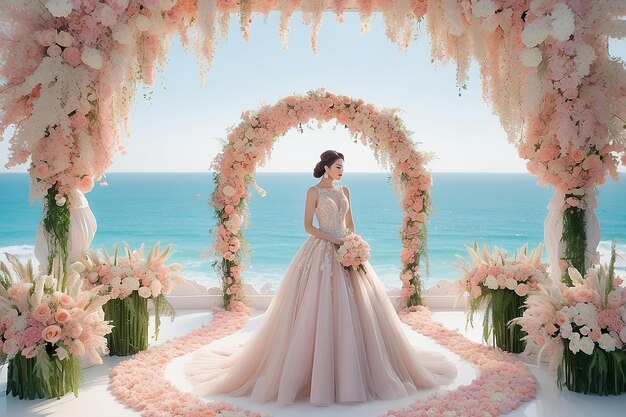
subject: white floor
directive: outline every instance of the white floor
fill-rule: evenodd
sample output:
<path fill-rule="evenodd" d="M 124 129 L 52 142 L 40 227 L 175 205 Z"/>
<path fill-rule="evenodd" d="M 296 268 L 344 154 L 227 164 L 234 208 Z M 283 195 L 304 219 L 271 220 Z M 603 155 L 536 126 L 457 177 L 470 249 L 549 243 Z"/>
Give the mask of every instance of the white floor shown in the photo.
<path fill-rule="evenodd" d="M 117 402 L 108 391 L 108 375 L 111 368 L 121 362 L 123 358 L 106 357 L 103 366 L 96 366 L 84 369 L 78 398 L 70 394 L 59 400 L 21 400 L 0 395 L 0 417 L 44 416 L 57 417 L 137 416 L 141 414 Z M 548 417 L 575 416 L 622 417 L 626 415 L 626 395 L 607 397 L 587 396 L 557 389 L 552 374 L 529 363 L 529 365 L 538 382 L 539 389 L 535 400 L 507 415 L 510 416 L 544 416 Z M 206 399 L 209 401 L 224 401 L 259 412 L 265 416 L 283 417 L 302 416 L 324 417 L 328 416 L 363 417 L 384 415 L 389 409 L 397 409 L 407 405 L 419 398 L 429 396 L 434 391 L 422 391 L 419 395 L 396 401 L 377 401 L 355 405 L 336 405 L 328 407 L 314 407 L 303 401 L 293 406 L 259 405 L 251 402 L 245 398 L 217 396 Z M 211 313 L 198 310 L 179 311 L 175 322 L 163 321 L 159 343 L 188 332 L 210 321 Z M 465 314 L 461 311 L 436 311 L 433 318 L 450 328 L 456 328 L 472 340 L 480 342 L 480 330 L 465 330 Z M 166 369 L 166 376 L 183 392 L 191 388 L 182 372 L 191 355 L 186 355 L 173 361 Z M 441 352 L 456 363 L 459 375 L 453 384 L 444 389 L 450 389 L 470 383 L 476 375 L 475 367 L 447 351 Z M 233 345 L 244 343 L 261 319 L 262 311 L 251 319 L 243 330 L 214 344 Z M 442 351 L 433 341 L 416 333 L 406 326 L 405 331 L 412 344 L 422 349 Z M 0 392 L 4 393 L 6 386 L 6 365 L 0 371 Z M 483 322 L 479 317 L 477 323 Z"/>

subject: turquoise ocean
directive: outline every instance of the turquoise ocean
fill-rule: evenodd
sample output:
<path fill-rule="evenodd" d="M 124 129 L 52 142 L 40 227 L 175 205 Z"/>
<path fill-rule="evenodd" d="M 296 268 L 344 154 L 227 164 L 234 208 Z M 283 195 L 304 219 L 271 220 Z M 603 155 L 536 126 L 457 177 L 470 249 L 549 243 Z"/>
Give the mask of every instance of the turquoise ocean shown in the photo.
<path fill-rule="evenodd" d="M 216 222 L 208 200 L 213 188 L 212 173 L 112 173 L 107 175 L 108 186 L 97 186 L 87 196 L 98 223 L 98 229 L 92 247 L 110 249 L 117 243 L 126 242 L 134 248 L 143 243 L 149 248 L 157 242 L 174 244 L 174 252 L 171 261 L 183 264 L 185 277 L 209 286 L 218 286 L 218 278 L 211 265 L 215 258 L 206 255 L 212 243 L 211 230 Z M 510 253 L 527 243 L 533 248 L 543 240 L 543 224 L 553 190 L 537 185 L 536 178 L 526 174 L 434 173 L 432 192 L 433 207 L 429 223 L 428 246 L 430 273 L 424 280 L 426 287 L 441 279 L 456 280 L 460 272 L 454 268 L 455 254 L 467 257 L 464 245 L 471 245 L 474 241 L 504 248 Z M 303 228 L 303 208 L 307 188 L 317 181 L 308 173 L 257 173 L 257 183 L 267 191 L 267 197 L 260 197 L 253 189 L 250 205 L 250 219 L 246 234 L 250 252 L 243 278 L 259 288 L 269 282 L 276 288 L 291 259 L 307 236 Z M 399 287 L 400 251 L 401 244 L 398 233 L 402 218 L 399 199 L 387 174 L 371 173 L 347 173 L 341 183 L 351 188 L 353 212 L 357 230 L 371 245 L 371 262 L 387 288 Z M 28 175 L 20 173 L 5 173 L 0 175 L 0 252 L 10 252 L 23 257 L 32 256 L 35 232 L 42 210 L 40 202 L 29 204 Z M 597 211 L 601 227 L 600 253 L 607 255 L 612 238 L 617 240 L 619 253 L 626 254 L 626 183 L 609 181 L 598 190 L 599 207 Z M 618 259 L 619 269 L 625 270 L 626 259 Z"/>

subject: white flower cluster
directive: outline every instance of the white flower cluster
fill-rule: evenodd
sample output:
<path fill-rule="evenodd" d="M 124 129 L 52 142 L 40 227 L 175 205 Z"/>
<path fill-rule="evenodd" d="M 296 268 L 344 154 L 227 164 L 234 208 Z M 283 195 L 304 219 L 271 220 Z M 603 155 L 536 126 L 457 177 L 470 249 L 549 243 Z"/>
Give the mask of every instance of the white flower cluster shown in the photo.
<path fill-rule="evenodd" d="M 49 0 L 45 2 L 45 6 L 54 17 L 67 17 L 72 11 L 72 6 L 70 0 Z"/>
<path fill-rule="evenodd" d="M 574 16 L 569 7 L 562 3 L 558 3 L 554 8 L 551 14 L 541 16 L 536 19 L 525 26 L 521 34 L 522 41 L 528 48 L 532 48 L 544 42 L 550 34 L 555 39 L 559 41 L 565 41 L 574 33 Z"/>

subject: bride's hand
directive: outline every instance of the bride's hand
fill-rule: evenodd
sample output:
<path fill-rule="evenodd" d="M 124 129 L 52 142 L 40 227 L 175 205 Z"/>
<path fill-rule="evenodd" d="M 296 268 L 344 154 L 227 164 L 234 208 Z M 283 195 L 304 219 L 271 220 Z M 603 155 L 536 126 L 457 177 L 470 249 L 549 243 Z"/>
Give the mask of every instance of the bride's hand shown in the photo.
<path fill-rule="evenodd" d="M 334 244 L 339 246 L 343 245 L 344 241 L 344 239 L 334 238 L 333 237 L 330 241 Z"/>

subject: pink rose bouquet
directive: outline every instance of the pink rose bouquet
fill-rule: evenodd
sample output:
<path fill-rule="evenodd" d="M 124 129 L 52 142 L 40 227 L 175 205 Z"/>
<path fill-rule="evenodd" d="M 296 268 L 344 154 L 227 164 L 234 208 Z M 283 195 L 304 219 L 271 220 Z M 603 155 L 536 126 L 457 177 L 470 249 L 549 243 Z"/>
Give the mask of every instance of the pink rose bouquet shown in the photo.
<path fill-rule="evenodd" d="M 365 273 L 365 269 L 363 265 L 370 257 L 370 252 L 368 243 L 359 235 L 352 233 L 345 238 L 342 245 L 337 249 L 337 258 L 339 261 L 346 269 L 351 268 L 355 270 L 361 270 Z"/>
<path fill-rule="evenodd" d="M 614 264 L 616 256 L 614 246 L 609 266 L 595 266 L 587 270 L 584 277 L 577 269 L 570 267 L 568 273 L 574 285 L 570 287 L 563 283 L 541 285 L 539 291 L 528 298 L 526 302 L 526 309 L 522 317 L 516 320 L 527 334 L 527 350 L 540 352 L 539 359 L 546 357 L 552 370 L 558 370 L 557 381 L 560 388 L 564 385 L 572 391 L 605 395 L 610 394 L 618 395 L 626 390 L 626 289 L 622 285 L 624 280 L 615 275 Z"/>
<path fill-rule="evenodd" d="M 94 250 L 84 259 L 83 288 L 95 290 L 110 297 L 111 301 L 104 306 L 105 315 L 115 326 L 109 338 L 109 347 L 112 355 L 127 355 L 147 348 L 148 316 L 147 299 L 151 299 L 155 308 L 155 338 L 158 337 L 161 313 L 169 314 L 173 320 L 175 313 L 165 296 L 170 293 L 174 285 L 182 280 L 177 273 L 183 267 L 179 264 L 165 264 L 171 252 L 171 244 L 162 251 L 158 243 L 150 252 L 147 258 L 144 258 L 143 244 L 138 251 L 126 247 L 126 257 L 118 257 L 117 247 L 111 257 L 106 251 L 103 258 Z"/>
<path fill-rule="evenodd" d="M 9 361 L 7 393 L 24 398 L 60 397 L 71 390 L 77 393 L 80 376 L 80 358 L 84 356 L 95 365 L 103 363 L 100 355 L 108 353 L 105 336 L 111 332 L 111 326 L 105 321 L 102 306 L 109 300 L 109 296 L 98 294 L 97 290 L 81 290 L 79 271 L 82 267 L 80 263 L 71 265 L 65 280 L 51 275 L 34 274 L 31 263 L 23 264 L 12 255 L 6 255 L 16 274 L 11 274 L 5 264 L 0 261 L 0 364 Z"/>
<path fill-rule="evenodd" d="M 483 338 L 486 343 L 491 335 L 493 344 L 508 352 L 520 353 L 524 348 L 519 326 L 510 326 L 509 321 L 521 315 L 521 308 L 529 292 L 536 291 L 540 283 L 547 279 L 546 274 L 546 265 L 541 263 L 542 246 L 541 244 L 527 257 L 527 246 L 520 249 L 515 258 L 508 258 L 503 250 L 496 248 L 491 252 L 486 244 L 481 252 L 475 242 L 473 248 L 466 247 L 473 263 L 469 264 L 462 258 L 456 266 L 462 270 L 463 274 L 458 283 L 461 293 L 469 292 L 469 308 L 468 321 L 473 325 L 473 315 L 486 302 L 485 320 L 483 322 Z"/>

